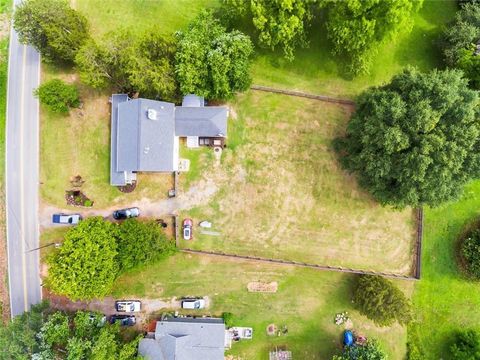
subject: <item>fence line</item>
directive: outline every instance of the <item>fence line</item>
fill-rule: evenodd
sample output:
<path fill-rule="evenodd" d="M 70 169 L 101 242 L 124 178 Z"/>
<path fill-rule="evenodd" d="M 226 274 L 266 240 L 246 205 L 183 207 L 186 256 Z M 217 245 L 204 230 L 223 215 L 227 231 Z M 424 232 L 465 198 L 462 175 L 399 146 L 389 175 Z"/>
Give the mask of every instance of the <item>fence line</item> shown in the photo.
<path fill-rule="evenodd" d="M 258 85 L 252 85 L 250 88 L 253 90 L 268 92 L 300 97 L 318 100 L 326 102 L 352 106 L 355 106 L 355 102 L 351 100 L 331 97 L 330 96 L 314 94 L 297 91 L 281 89 L 264 86 Z"/>
<path fill-rule="evenodd" d="M 421 263 L 422 251 L 423 231 L 423 227 L 424 219 L 423 208 L 421 207 L 417 209 L 417 232 L 415 250 L 415 261 L 414 276 L 418 281 L 421 276 Z"/>
<path fill-rule="evenodd" d="M 196 250 L 186 248 L 184 249 L 179 249 L 181 252 L 195 254 L 215 256 L 233 259 L 238 259 L 254 261 L 273 264 L 288 265 L 307 268 L 311 268 L 319 270 L 358 274 L 367 275 L 377 275 L 389 278 L 407 280 L 418 280 L 417 278 L 412 276 L 381 272 L 355 269 L 337 266 L 328 266 L 313 264 L 285 260 L 264 258 L 260 257 L 231 254 L 220 252 Z"/>

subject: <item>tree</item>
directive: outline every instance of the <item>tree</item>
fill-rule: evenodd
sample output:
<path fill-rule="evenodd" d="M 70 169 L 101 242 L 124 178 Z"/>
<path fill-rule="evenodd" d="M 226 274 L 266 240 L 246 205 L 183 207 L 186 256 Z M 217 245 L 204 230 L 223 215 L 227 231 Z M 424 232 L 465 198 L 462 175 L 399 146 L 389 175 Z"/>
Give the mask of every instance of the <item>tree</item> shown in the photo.
<path fill-rule="evenodd" d="M 68 316 L 60 312 L 56 312 L 49 316 L 47 321 L 43 325 L 40 331 L 39 337 L 41 340 L 42 347 L 49 349 L 53 348 L 55 346 L 65 346 L 67 342 L 70 335 L 69 320 Z"/>
<path fill-rule="evenodd" d="M 75 227 L 69 230 L 61 247 L 48 259 L 49 269 L 49 274 L 46 282 L 53 292 L 65 295 L 73 300 L 84 299 L 90 299 L 107 295 L 111 290 L 119 270 L 116 258 L 117 254 L 116 233 L 117 229 L 115 225 L 98 217 L 93 217 L 85 220 Z"/>
<path fill-rule="evenodd" d="M 175 251 L 175 244 L 168 239 L 160 225 L 153 221 L 145 222 L 141 222 L 136 219 L 129 219 L 121 223 L 118 234 L 118 257 L 121 269 L 126 270 L 133 268 L 140 265 L 147 264 L 171 254 Z"/>
<path fill-rule="evenodd" d="M 32 306 L 29 312 L 25 312 L 21 315 L 14 318 L 7 324 L 0 323 L 0 360 L 30 360 L 33 354 L 40 352 L 40 345 L 37 339 L 37 335 L 42 327 L 45 319 L 45 314 L 48 307 L 48 303 L 45 302 Z"/>
<path fill-rule="evenodd" d="M 117 31 L 115 32 L 107 33 L 104 37 L 98 44 L 92 39 L 88 40 L 79 50 L 75 58 L 75 63 L 78 69 L 81 81 L 95 88 L 101 89 L 110 86 L 115 86 L 118 90 L 127 92 L 131 90 L 131 85 L 128 78 L 128 70 L 133 50 L 134 38 L 128 31 Z"/>
<path fill-rule="evenodd" d="M 478 120 L 478 94 L 469 88 L 460 71 L 455 70 L 435 71 L 423 74 L 413 69 L 408 69 L 394 77 L 388 85 L 370 89 L 363 93 L 358 100 L 356 110 L 348 125 L 345 139 L 337 139 L 337 146 L 343 156 L 342 162 L 347 169 L 358 174 L 360 184 L 372 193 L 374 198 L 383 204 L 393 205 L 398 208 L 423 205 L 436 206 L 445 201 L 458 197 L 464 184 L 479 175 L 480 163 L 479 147 L 480 124 Z"/>
<path fill-rule="evenodd" d="M 158 98 L 164 100 L 173 101 L 177 100 L 177 87 L 174 64 L 175 47 L 171 41 L 166 39 L 158 30 L 154 29 L 143 34 L 137 41 L 135 46 L 135 50 L 130 58 L 130 63 L 127 71 L 130 84 L 132 88 L 139 92 L 142 96 L 150 98 Z"/>
<path fill-rule="evenodd" d="M 175 70 L 182 95 L 192 93 L 212 99 L 227 99 L 232 97 L 235 92 L 247 90 L 251 82 L 249 70 L 253 48 L 249 37 L 238 31 L 229 32 L 213 17 L 211 12 L 204 11 L 189 26 L 185 32 L 177 32 L 178 48 L 176 55 L 176 65 Z"/>
<path fill-rule="evenodd" d="M 421 6 L 423 1 L 407 0 L 342 0 L 340 1 L 332 1 L 329 5 L 327 21 L 327 34 L 334 47 L 334 53 L 339 54 L 346 60 L 348 72 L 354 75 L 368 72 L 371 60 L 376 53 L 378 46 L 387 39 L 394 40 L 401 33 L 408 33 L 412 27 L 413 12 L 418 10 Z"/>
<path fill-rule="evenodd" d="M 451 356 L 452 360 L 480 360 L 480 335 L 477 331 L 471 330 L 463 330 L 458 332 L 455 336 L 455 342 L 450 346 Z"/>
<path fill-rule="evenodd" d="M 261 46 L 274 50 L 277 48 L 282 48 L 285 58 L 291 61 L 295 58 L 294 54 L 296 47 L 304 47 L 308 44 L 306 37 L 307 30 L 313 17 L 313 12 L 312 5 L 315 1 L 307 0 L 255 0 L 249 1 L 227 0 L 223 10 L 230 14 L 232 13 L 239 17 L 247 18 L 252 21 L 258 33 L 258 41 Z"/>
<path fill-rule="evenodd" d="M 14 14 L 13 25 L 19 36 L 19 40 L 23 43 L 28 43 L 37 49 L 47 60 L 59 62 L 72 62 L 78 49 L 82 46 L 89 36 L 88 31 L 88 23 L 84 16 L 74 10 L 69 6 L 67 1 L 61 0 L 27 0 L 22 2 L 17 6 Z"/>
<path fill-rule="evenodd" d="M 78 91 L 75 85 L 69 85 L 59 79 L 53 79 L 42 84 L 34 93 L 39 99 L 41 103 L 45 105 L 50 111 L 60 113 L 68 113 L 70 107 L 78 107 L 80 103 L 79 98 Z"/>
<path fill-rule="evenodd" d="M 353 300 L 360 312 L 380 326 L 389 326 L 397 321 L 401 324 L 405 324 L 409 322 L 411 318 L 411 306 L 408 300 L 402 292 L 390 281 L 378 276 L 366 275 L 358 276 L 358 280 L 354 290 Z"/>
<path fill-rule="evenodd" d="M 340 355 L 335 355 L 332 360 L 386 360 L 387 358 L 386 354 L 383 351 L 376 340 L 370 340 L 363 346 L 351 346 L 345 347 L 344 352 Z"/>
<path fill-rule="evenodd" d="M 476 279 L 480 279 L 480 228 L 475 228 L 469 232 L 463 241 L 461 245 L 461 254 L 465 268 L 466 272 L 471 276 Z"/>

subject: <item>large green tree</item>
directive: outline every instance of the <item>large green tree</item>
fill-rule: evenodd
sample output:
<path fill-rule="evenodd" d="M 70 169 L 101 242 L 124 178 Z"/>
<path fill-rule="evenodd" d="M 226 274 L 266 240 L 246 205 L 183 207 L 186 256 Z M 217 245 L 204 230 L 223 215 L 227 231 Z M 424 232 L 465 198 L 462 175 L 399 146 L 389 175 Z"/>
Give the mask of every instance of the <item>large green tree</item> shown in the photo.
<path fill-rule="evenodd" d="M 412 319 L 411 306 L 408 300 L 402 292 L 390 281 L 380 276 L 362 275 L 358 277 L 354 290 L 353 301 L 360 312 L 380 326 L 389 326 L 397 321 L 401 324 L 406 324 Z"/>
<path fill-rule="evenodd" d="M 74 60 L 76 53 L 89 37 L 88 30 L 88 24 L 85 17 L 70 7 L 67 1 L 63 0 L 27 0 L 22 2 L 17 6 L 14 14 L 13 25 L 19 36 L 20 41 L 34 46 L 42 55 L 47 60 L 59 62 L 71 62 Z"/>
<path fill-rule="evenodd" d="M 313 18 L 313 11 L 316 0 L 253 0 L 249 1 L 239 0 L 224 0 L 222 5 L 217 14 L 231 25 L 241 22 L 252 23 L 256 31 L 258 38 L 258 42 L 260 46 L 273 50 L 278 48 L 282 50 L 286 59 L 293 60 L 295 56 L 295 50 L 299 47 L 304 47 L 308 44 L 307 37 L 307 31 Z"/>
<path fill-rule="evenodd" d="M 446 63 L 450 66 L 459 68 L 463 70 L 470 81 L 472 86 L 476 88 L 480 88 L 480 56 L 477 51 L 476 47 L 480 40 L 480 3 L 467 3 L 456 14 L 454 21 L 446 27 L 443 34 L 441 43 Z"/>
<path fill-rule="evenodd" d="M 381 348 L 376 340 L 369 340 L 365 345 L 361 346 L 349 346 L 345 348 L 341 355 L 335 355 L 332 360 L 386 360 L 387 356 Z"/>
<path fill-rule="evenodd" d="M 177 32 L 176 74 L 180 86 L 180 90 L 183 95 L 193 93 L 211 99 L 227 99 L 232 97 L 235 92 L 247 90 L 251 82 L 249 70 L 253 48 L 249 37 L 238 31 L 227 32 L 225 28 L 214 18 L 211 12 L 204 11 L 189 26 L 185 32 Z"/>
<path fill-rule="evenodd" d="M 147 264 L 171 254 L 175 251 L 175 244 L 165 234 L 161 226 L 154 221 L 142 222 L 135 219 L 128 219 L 120 225 L 118 236 L 118 258 L 122 270 L 127 270 L 143 264 Z"/>
<path fill-rule="evenodd" d="M 413 24 L 413 12 L 419 9 L 422 4 L 422 0 L 339 0 L 330 2 L 328 6 L 327 27 L 328 38 L 332 41 L 335 53 L 340 55 L 345 60 L 348 72 L 354 75 L 368 72 L 372 58 L 374 57 L 380 44 L 386 40 L 394 40 L 398 34 L 410 32 Z"/>
<path fill-rule="evenodd" d="M 70 108 L 79 106 L 80 104 L 79 96 L 77 87 L 72 84 L 68 84 L 59 79 L 52 79 L 42 84 L 34 93 L 39 99 L 41 103 L 47 107 L 50 111 L 60 113 L 67 114 Z"/>
<path fill-rule="evenodd" d="M 478 115 L 478 92 L 469 89 L 467 81 L 458 70 L 433 71 L 429 73 L 421 73 L 413 69 L 408 69 L 394 77 L 390 83 L 384 86 L 367 90 L 358 98 L 356 110 L 347 127 L 346 137 L 338 142 L 346 168 L 358 174 L 360 184 L 369 191 L 379 202 L 397 207 L 427 205 L 436 206 L 459 195 L 464 184 L 480 174 L 480 123 Z"/>
<path fill-rule="evenodd" d="M 455 338 L 454 343 L 450 346 L 451 356 L 451 360 L 480 360 L 480 335 L 478 331 L 473 330 L 463 330 L 459 331 L 455 334 Z"/>
<path fill-rule="evenodd" d="M 51 289 L 56 293 L 65 295 L 74 300 L 83 299 L 90 299 L 104 296 L 110 293 L 113 283 L 117 276 L 119 269 L 117 261 L 116 225 L 106 221 L 99 217 L 93 217 L 85 220 L 75 227 L 69 230 L 61 247 L 48 259 L 49 273 L 46 282 Z"/>

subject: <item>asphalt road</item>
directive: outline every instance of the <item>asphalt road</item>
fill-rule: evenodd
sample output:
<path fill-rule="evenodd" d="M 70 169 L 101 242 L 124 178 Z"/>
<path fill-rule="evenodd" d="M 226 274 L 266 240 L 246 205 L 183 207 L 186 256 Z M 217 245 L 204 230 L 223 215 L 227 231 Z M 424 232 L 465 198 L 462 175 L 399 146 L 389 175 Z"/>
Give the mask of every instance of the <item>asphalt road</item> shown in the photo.
<path fill-rule="evenodd" d="M 7 103 L 6 148 L 6 188 L 7 232 L 10 304 L 12 317 L 20 314 L 29 309 L 32 304 L 40 303 L 42 297 L 41 292 L 39 268 L 39 251 L 31 251 L 39 246 L 38 203 L 39 169 L 39 102 L 33 95 L 33 90 L 38 87 L 40 79 L 40 56 L 33 48 L 20 44 L 13 28 L 10 39 L 9 58 Z"/>

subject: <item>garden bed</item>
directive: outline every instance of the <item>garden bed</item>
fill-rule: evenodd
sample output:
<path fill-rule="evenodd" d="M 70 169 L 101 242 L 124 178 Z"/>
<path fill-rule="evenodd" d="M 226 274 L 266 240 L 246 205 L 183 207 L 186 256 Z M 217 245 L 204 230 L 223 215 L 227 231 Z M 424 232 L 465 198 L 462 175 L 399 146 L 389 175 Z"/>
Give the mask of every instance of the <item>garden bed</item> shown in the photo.
<path fill-rule="evenodd" d="M 65 199 L 68 205 L 79 207 L 92 207 L 94 204 L 94 202 L 88 198 L 85 194 L 78 190 L 69 190 L 65 192 Z"/>

